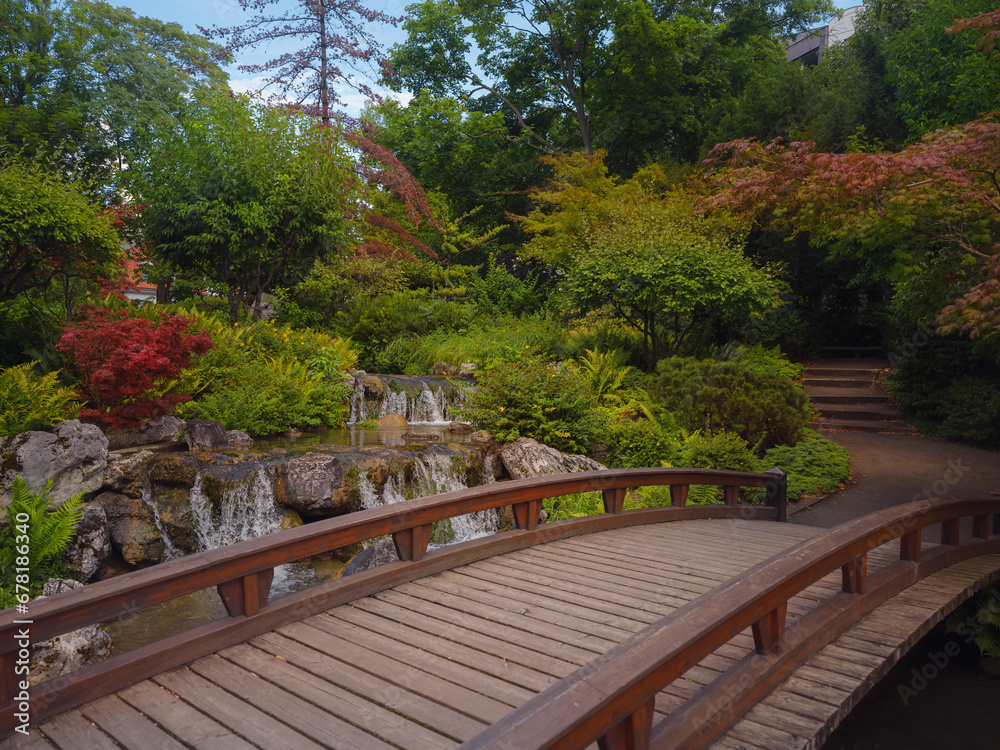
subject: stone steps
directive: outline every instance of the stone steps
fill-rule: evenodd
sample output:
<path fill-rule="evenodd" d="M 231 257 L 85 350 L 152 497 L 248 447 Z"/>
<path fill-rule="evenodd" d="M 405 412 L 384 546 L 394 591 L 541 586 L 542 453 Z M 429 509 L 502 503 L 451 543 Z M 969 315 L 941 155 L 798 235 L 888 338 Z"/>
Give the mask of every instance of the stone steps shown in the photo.
<path fill-rule="evenodd" d="M 876 384 L 877 376 L 890 365 L 885 360 L 823 360 L 804 368 L 802 379 L 802 385 L 814 408 L 820 414 L 813 422 L 813 427 L 826 429 L 909 434 L 918 434 L 915 429 L 906 425 L 890 396 L 879 389 Z"/>

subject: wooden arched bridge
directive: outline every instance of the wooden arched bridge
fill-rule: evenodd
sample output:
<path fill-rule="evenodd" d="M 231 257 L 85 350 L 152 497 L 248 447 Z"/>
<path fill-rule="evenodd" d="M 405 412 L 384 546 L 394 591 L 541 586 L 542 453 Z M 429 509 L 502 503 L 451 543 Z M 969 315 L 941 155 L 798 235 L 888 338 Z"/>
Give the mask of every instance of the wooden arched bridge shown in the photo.
<path fill-rule="evenodd" d="M 941 498 L 883 510 L 828 531 L 785 523 L 785 477 L 777 470 L 763 474 L 675 469 L 638 469 L 573 474 L 501 483 L 351 514 L 177 560 L 32 603 L 27 617 L 8 609 L 0 615 L 0 735 L 3 748 L 446 748 L 611 748 L 680 747 L 767 748 L 815 747 L 903 652 L 959 603 L 1000 574 L 1000 501 L 995 498 Z M 36 686 L 25 696 L 19 683 L 20 631 L 27 627 L 32 643 L 209 587 L 216 587 L 229 615 Z M 401 561 L 269 601 L 273 570 L 279 565 L 391 533 Z M 437 520 L 511 504 L 518 529 L 428 552 L 431 525 Z M 538 525 L 543 498 L 596 490 L 603 492 L 605 514 Z M 627 488 L 670 484 L 671 507 L 622 511 Z M 722 485 L 726 505 L 686 505 L 691 484 Z M 741 504 L 739 488 L 766 487 L 766 505 Z"/>

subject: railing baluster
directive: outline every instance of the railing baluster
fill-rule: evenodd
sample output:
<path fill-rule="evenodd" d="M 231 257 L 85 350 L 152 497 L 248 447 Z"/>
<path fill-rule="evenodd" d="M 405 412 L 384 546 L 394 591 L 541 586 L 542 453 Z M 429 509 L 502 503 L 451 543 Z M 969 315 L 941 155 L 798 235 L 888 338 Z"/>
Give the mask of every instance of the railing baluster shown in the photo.
<path fill-rule="evenodd" d="M 424 524 L 394 532 L 392 535 L 394 544 L 399 560 L 416 562 L 421 560 L 427 549 L 430 540 L 432 524 Z"/>
<path fill-rule="evenodd" d="M 616 488 L 612 489 L 607 489 L 602 491 L 602 496 L 605 513 L 614 514 L 620 513 L 623 508 L 626 492 L 626 488 Z"/>
<path fill-rule="evenodd" d="M 537 527 L 538 521 L 542 508 L 542 499 L 512 504 L 515 523 L 518 529 L 527 530 L 533 530 Z"/>
<path fill-rule="evenodd" d="M 637 709 L 634 713 L 627 717 L 597 740 L 600 750 L 644 750 L 649 747 L 650 742 L 655 701 L 649 700 Z"/>
<path fill-rule="evenodd" d="M 941 545 L 958 546 L 960 538 L 959 518 L 953 518 L 942 521 L 941 526 Z"/>
<path fill-rule="evenodd" d="M 685 484 L 670 485 L 671 506 L 680 507 L 686 505 L 687 498 L 689 489 L 689 485 Z"/>
<path fill-rule="evenodd" d="M 990 531 L 989 516 L 985 514 L 973 516 L 973 537 L 979 539 L 989 539 L 990 535 Z"/>
<path fill-rule="evenodd" d="M 779 468 L 775 467 L 763 473 L 773 476 L 773 480 L 768 483 L 766 493 L 766 504 L 777 509 L 777 521 L 782 522 L 787 521 L 787 473 Z"/>
<path fill-rule="evenodd" d="M 216 588 L 230 617 L 244 616 L 253 616 L 267 603 L 275 569 L 271 568 L 218 584 Z"/>
<path fill-rule="evenodd" d="M 900 559 L 906 561 L 919 562 L 921 558 L 921 547 L 922 527 L 903 534 L 900 538 Z"/>
<path fill-rule="evenodd" d="M 784 637 L 787 607 L 787 602 L 783 602 L 751 626 L 757 653 L 762 654 L 770 653 Z"/>
<path fill-rule="evenodd" d="M 843 592 L 851 594 L 864 594 L 866 590 L 867 566 L 867 553 L 860 554 L 860 556 L 849 561 L 842 567 L 842 588 Z"/>
<path fill-rule="evenodd" d="M 726 505 L 733 506 L 738 503 L 739 497 L 740 487 L 731 485 L 729 486 L 724 486 L 724 501 Z"/>

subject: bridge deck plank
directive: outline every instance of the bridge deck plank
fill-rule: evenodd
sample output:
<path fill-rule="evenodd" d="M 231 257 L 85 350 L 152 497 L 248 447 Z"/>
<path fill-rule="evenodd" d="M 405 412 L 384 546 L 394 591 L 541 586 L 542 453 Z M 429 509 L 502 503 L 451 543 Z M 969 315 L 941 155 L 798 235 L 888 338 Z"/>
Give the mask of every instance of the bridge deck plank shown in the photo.
<path fill-rule="evenodd" d="M 512 552 L 402 584 L 261 635 L 63 715 L 42 725 L 43 734 L 59 748 L 137 746 L 137 737 L 166 737 L 164 744 L 222 750 L 241 748 L 396 747 L 418 750 L 447 750 L 470 738 L 536 694 L 665 615 L 707 593 L 744 570 L 822 531 L 808 527 L 739 520 L 714 520 L 637 526 L 570 538 Z M 1000 568 L 998 561 L 969 561 L 963 571 L 945 570 L 897 596 L 892 610 L 878 609 L 813 657 L 715 743 L 715 748 L 789 748 L 805 746 L 841 718 L 912 638 L 912 619 L 947 605 L 971 580 Z M 690 669 L 656 696 L 654 722 L 672 713 L 754 649 L 748 628 Z M 842 588 L 838 569 L 788 601 L 789 623 Z M 898 562 L 898 540 L 868 553 L 869 573 Z"/>

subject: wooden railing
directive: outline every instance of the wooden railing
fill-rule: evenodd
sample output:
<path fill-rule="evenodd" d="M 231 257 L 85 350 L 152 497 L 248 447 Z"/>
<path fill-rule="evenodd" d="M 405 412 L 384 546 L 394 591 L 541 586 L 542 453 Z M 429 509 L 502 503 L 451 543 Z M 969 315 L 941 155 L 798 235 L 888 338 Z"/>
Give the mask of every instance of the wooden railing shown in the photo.
<path fill-rule="evenodd" d="M 462 746 L 466 750 L 489 748 L 582 748 L 597 740 L 603 750 L 655 748 L 697 748 L 707 746 L 787 676 L 797 666 L 872 609 L 916 581 L 940 569 L 973 556 L 1000 552 L 1000 499 L 985 497 L 926 500 L 883 510 L 845 524 L 763 562 L 643 630 L 532 699 Z M 653 727 L 655 697 L 658 692 L 749 626 L 757 651 L 736 664 Z M 788 599 L 839 568 L 843 590 L 810 610 L 786 627 Z M 898 538 L 900 560 L 868 576 L 867 552 Z M 940 545 L 922 550 L 922 529 L 941 523 Z M 971 537 L 963 540 L 959 534 L 961 519 L 971 516 Z"/>
<path fill-rule="evenodd" d="M 0 613 L 0 738 L 12 731 L 20 699 L 14 667 L 20 656 L 16 636 L 26 619 L 33 643 L 215 586 L 229 616 L 152 643 L 31 688 L 28 714 L 34 722 L 283 625 L 401 583 L 469 562 L 546 541 L 623 526 L 682 519 L 747 517 L 786 520 L 786 479 L 778 468 L 762 474 L 688 469 L 629 469 L 586 472 L 503 482 L 414 500 L 328 519 L 215 550 L 206 551 L 31 603 L 27 616 L 10 609 Z M 275 567 L 391 533 L 401 562 L 319 586 L 268 602 Z M 511 504 L 517 530 L 426 553 L 432 524 L 445 519 Z M 605 514 L 537 526 L 543 499 L 588 491 L 602 491 Z M 628 488 L 669 484 L 672 507 L 622 511 Z M 689 485 L 714 485 L 723 487 L 725 505 L 686 506 Z M 740 487 L 766 487 L 766 507 L 738 504 Z"/>

